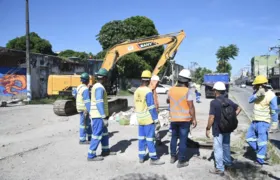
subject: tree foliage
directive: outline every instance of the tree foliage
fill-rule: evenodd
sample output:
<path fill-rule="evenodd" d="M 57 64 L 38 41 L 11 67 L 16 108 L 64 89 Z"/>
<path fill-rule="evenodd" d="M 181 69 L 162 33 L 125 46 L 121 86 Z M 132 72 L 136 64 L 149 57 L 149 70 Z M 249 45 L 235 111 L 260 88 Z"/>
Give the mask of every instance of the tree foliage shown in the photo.
<path fill-rule="evenodd" d="M 229 73 L 230 76 L 231 74 L 232 67 L 231 64 L 228 62 L 222 62 L 218 61 L 217 72 L 220 73 Z"/>
<path fill-rule="evenodd" d="M 129 40 L 134 40 L 140 38 L 158 35 L 158 33 L 152 20 L 148 19 L 147 17 L 139 16 L 133 16 L 122 21 L 120 20 L 112 21 L 105 24 L 101 29 L 98 35 L 97 34 L 97 39 L 101 45 L 104 51 L 99 52 L 96 56 L 97 59 L 101 59 L 105 57 L 107 50 L 117 44 Z M 139 77 L 140 71 L 141 73 L 144 69 L 148 69 L 152 70 L 155 67 L 163 52 L 163 47 L 159 47 L 151 49 L 135 53 L 129 54 L 121 58 L 117 66 L 121 76 L 122 75 L 128 77 Z M 134 72 L 135 73 L 130 73 L 129 71 Z M 125 71 L 126 68 L 128 71 Z M 134 75 L 137 74 L 138 76 Z"/>
<path fill-rule="evenodd" d="M 45 54 L 54 55 L 54 54 L 52 50 L 52 46 L 49 41 L 40 37 L 37 33 L 33 32 L 32 31 L 29 35 L 30 39 L 30 51 L 36 53 L 40 53 Z M 9 41 L 6 45 L 7 48 L 13 49 L 26 51 L 26 36 L 20 36 L 22 37 L 17 37 Z"/>
<path fill-rule="evenodd" d="M 239 48 L 235 45 L 233 44 L 228 45 L 230 46 L 221 46 L 218 50 L 216 54 L 217 60 L 218 58 L 217 72 L 224 73 L 230 73 L 232 68 L 229 62 L 230 59 L 232 59 L 234 60 L 237 55 L 238 57 L 239 52 Z"/>
<path fill-rule="evenodd" d="M 202 68 L 203 67 L 199 67 L 195 69 L 193 77 L 194 81 L 195 82 L 199 84 L 202 84 L 203 80 L 205 74 L 212 73 L 212 71 L 204 67 Z"/>
<path fill-rule="evenodd" d="M 91 53 L 87 54 L 89 53 L 83 52 L 79 52 L 71 50 L 68 49 L 68 50 L 61 51 L 58 55 L 58 56 L 63 57 L 69 58 L 70 57 L 77 57 L 81 60 L 86 60 L 90 58 L 91 55 L 93 59 L 94 57 L 95 56 Z"/>

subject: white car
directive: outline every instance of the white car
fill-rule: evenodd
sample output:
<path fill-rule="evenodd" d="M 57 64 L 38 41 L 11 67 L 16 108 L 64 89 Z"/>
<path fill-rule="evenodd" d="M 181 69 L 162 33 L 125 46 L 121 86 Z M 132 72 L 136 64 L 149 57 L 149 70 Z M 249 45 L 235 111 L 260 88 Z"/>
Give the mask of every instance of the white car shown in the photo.
<path fill-rule="evenodd" d="M 169 90 L 171 86 L 169 88 L 168 85 L 165 85 L 159 84 L 157 88 L 156 89 L 156 93 L 161 94 L 167 94 L 167 93 Z"/>
<path fill-rule="evenodd" d="M 241 84 L 240 87 L 242 88 L 246 88 L 246 84 Z"/>

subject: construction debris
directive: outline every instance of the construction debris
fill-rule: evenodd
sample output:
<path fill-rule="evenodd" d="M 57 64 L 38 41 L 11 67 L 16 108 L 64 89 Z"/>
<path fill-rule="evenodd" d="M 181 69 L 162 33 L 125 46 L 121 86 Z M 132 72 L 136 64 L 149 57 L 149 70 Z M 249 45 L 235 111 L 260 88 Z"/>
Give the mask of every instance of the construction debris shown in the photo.
<path fill-rule="evenodd" d="M 122 125 L 131 125 L 138 126 L 138 122 L 137 119 L 135 111 L 134 113 L 134 108 L 132 108 L 129 110 L 124 112 L 122 111 L 118 113 L 113 113 L 111 117 L 110 115 L 109 121 L 114 122 L 119 122 L 121 126 Z M 169 111 L 165 110 L 161 111 L 160 110 L 158 117 L 161 127 L 170 125 L 169 124 Z"/>

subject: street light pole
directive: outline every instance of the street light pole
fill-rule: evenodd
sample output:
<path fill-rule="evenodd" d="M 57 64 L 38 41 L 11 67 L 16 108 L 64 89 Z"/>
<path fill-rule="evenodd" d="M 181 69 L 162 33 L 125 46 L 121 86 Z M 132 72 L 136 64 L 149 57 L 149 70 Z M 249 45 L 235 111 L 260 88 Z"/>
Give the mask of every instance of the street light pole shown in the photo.
<path fill-rule="evenodd" d="M 27 101 L 29 102 L 31 99 L 31 83 L 30 62 L 30 48 L 29 44 L 30 40 L 29 35 L 29 0 L 26 0 L 26 70 L 27 86 Z"/>

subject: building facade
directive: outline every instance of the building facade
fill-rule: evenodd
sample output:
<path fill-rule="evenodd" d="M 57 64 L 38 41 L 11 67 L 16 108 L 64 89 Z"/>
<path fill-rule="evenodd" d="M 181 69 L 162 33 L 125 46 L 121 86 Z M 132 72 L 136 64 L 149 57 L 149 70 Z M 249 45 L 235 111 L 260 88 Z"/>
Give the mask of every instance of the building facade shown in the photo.
<path fill-rule="evenodd" d="M 251 77 L 253 78 L 258 75 L 263 75 L 267 77 L 268 73 L 269 75 L 269 70 L 276 65 L 278 57 L 279 56 L 273 55 L 262 55 L 260 56 L 254 56 L 251 60 Z"/>

